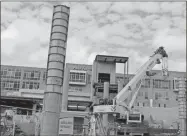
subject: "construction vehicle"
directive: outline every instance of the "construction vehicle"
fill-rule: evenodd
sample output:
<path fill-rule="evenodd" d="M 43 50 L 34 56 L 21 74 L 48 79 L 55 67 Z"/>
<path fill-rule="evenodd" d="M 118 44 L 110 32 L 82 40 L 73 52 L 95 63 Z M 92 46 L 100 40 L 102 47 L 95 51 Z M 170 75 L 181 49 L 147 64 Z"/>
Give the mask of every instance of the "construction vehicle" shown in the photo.
<path fill-rule="evenodd" d="M 138 92 L 141 87 L 142 80 L 146 77 L 144 76 L 153 76 L 154 74 L 155 73 L 151 73 L 152 68 L 157 64 L 160 64 L 162 59 L 162 70 L 163 76 L 168 76 L 167 60 L 168 56 L 165 50 L 164 51 L 164 47 L 159 47 L 150 58 L 135 74 L 135 75 L 119 93 L 115 96 L 113 100 L 113 104 L 109 105 L 98 105 L 93 107 L 93 115 L 92 120 L 96 120 L 97 116 L 95 115 L 100 114 L 115 114 L 118 119 L 118 120 L 122 120 L 123 123 L 128 124 L 141 124 L 143 121 L 144 116 L 138 111 L 136 111 L 133 109 L 133 105 L 136 99 Z M 91 127 L 92 131 L 96 128 L 95 127 L 96 123 L 93 123 Z M 91 136 L 95 135 L 95 132 L 91 133 L 93 134 L 90 133 Z"/>

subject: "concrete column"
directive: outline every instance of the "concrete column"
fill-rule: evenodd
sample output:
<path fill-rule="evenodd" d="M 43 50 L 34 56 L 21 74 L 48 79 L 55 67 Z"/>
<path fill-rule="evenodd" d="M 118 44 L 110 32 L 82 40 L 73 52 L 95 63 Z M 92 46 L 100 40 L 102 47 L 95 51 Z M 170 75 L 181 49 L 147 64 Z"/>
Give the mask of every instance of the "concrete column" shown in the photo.
<path fill-rule="evenodd" d="M 186 90 L 185 83 L 184 79 L 178 79 L 180 80 L 179 83 L 179 93 L 178 97 L 179 105 L 179 120 L 180 122 L 179 121 L 180 125 L 180 136 L 186 136 L 187 132 L 186 131 Z"/>
<path fill-rule="evenodd" d="M 35 114 L 36 113 L 36 109 L 37 105 L 35 104 L 33 104 L 33 109 L 32 114 Z"/>
<path fill-rule="evenodd" d="M 96 71 L 96 63 L 94 60 L 92 67 L 92 74 L 91 78 L 92 76 L 91 81 L 91 95 L 90 93 L 91 97 L 91 99 L 94 103 L 96 100 L 94 98 L 96 97 L 93 97 L 95 90 L 95 88 L 93 88 L 94 82 L 97 82 L 96 75 L 97 74 Z"/>
<path fill-rule="evenodd" d="M 68 97 L 69 87 L 69 83 L 70 71 L 68 67 L 66 66 L 64 78 L 62 90 L 63 94 L 62 92 L 62 109 L 61 110 L 63 111 L 67 111 L 68 103 Z"/>
<path fill-rule="evenodd" d="M 59 119 L 61 110 L 62 96 L 61 88 L 63 84 L 64 74 L 64 70 L 66 54 L 67 39 L 68 33 L 69 15 L 70 11 L 69 7 L 61 5 L 54 6 L 54 8 L 52 22 L 51 33 L 50 40 L 48 56 L 47 69 L 47 76 L 46 89 L 44 93 L 43 107 L 43 111 L 41 127 L 41 136 L 58 136 L 59 124 Z"/>
<path fill-rule="evenodd" d="M 123 85 L 122 81 L 118 81 L 118 93 L 123 89 Z"/>
<path fill-rule="evenodd" d="M 103 93 L 103 99 L 107 99 L 106 98 L 108 99 L 109 97 L 109 83 L 108 82 L 104 82 L 104 93 L 103 91 L 104 95 Z M 108 121 L 108 114 L 103 114 L 103 125 L 106 129 L 107 131 Z"/>

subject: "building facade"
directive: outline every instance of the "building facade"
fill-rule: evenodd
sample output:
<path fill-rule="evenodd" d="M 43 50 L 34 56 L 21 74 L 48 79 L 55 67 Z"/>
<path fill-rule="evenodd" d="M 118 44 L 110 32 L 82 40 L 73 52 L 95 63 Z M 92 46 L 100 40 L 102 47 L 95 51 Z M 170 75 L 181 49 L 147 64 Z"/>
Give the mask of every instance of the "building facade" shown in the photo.
<path fill-rule="evenodd" d="M 136 101 L 134 106 L 145 107 L 150 107 L 150 99 L 153 99 L 153 107 L 174 107 L 178 106 L 178 100 L 177 96 L 179 87 L 177 78 L 182 77 L 186 77 L 186 72 L 180 72 L 170 71 L 167 78 L 163 77 L 161 71 L 154 70 L 152 71 L 157 74 L 151 77 L 147 77 L 144 79 Z M 47 77 L 45 68 L 24 67 L 18 66 L 13 66 L 1 65 L 1 93 L 11 92 L 15 92 L 26 89 L 27 91 L 32 90 L 45 90 L 45 86 L 46 78 Z M 69 85 L 69 90 L 68 95 L 73 98 L 68 100 L 72 101 L 74 100 L 77 101 L 90 101 L 93 94 L 91 90 L 92 81 L 92 65 L 74 64 L 67 64 L 67 66 L 70 70 Z M 129 74 L 129 75 L 124 76 L 124 74 L 116 73 L 111 75 L 111 84 L 117 84 L 118 81 L 126 82 L 132 79 L 134 75 Z M 103 91 L 97 91 L 97 99 L 102 98 L 103 94 Z M 116 92 L 110 92 L 110 100 L 118 93 Z M 109 70 L 109 74 L 112 68 L 112 74 L 115 72 L 115 64 L 113 69 L 112 64 L 107 64 L 112 66 Z M 106 68 L 98 68 L 99 69 L 106 71 Z M 100 61 L 100 67 L 102 67 L 102 65 Z M 99 75 L 97 78 L 99 79 Z M 97 74 L 100 75 L 102 74 Z"/>
<path fill-rule="evenodd" d="M 167 107 L 169 108 L 178 106 L 178 93 L 179 87 L 177 78 L 181 77 L 186 78 L 186 73 L 184 72 L 169 71 L 169 76 L 167 77 L 163 77 L 161 71 L 157 70 L 153 70 L 152 72 L 156 74 L 155 75 L 151 77 L 146 77 L 143 81 L 140 89 L 138 95 L 137 99 L 135 103 L 135 106 L 144 107 L 149 107 L 150 105 L 150 99 L 153 99 L 153 107 Z M 124 81 L 122 80 L 124 79 L 122 74 L 116 74 L 116 81 L 120 80 Z M 128 79 L 130 80 L 135 75 L 129 75 Z"/>

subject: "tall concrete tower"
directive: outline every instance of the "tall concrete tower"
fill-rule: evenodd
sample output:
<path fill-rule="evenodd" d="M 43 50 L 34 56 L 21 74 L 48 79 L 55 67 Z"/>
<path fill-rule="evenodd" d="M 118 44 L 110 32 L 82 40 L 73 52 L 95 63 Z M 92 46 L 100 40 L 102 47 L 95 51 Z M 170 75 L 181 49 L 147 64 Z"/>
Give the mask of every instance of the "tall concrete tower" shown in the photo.
<path fill-rule="evenodd" d="M 52 22 L 51 32 L 49 48 L 48 56 L 47 69 L 47 74 L 46 89 L 44 95 L 44 99 L 43 103 L 44 107 L 43 108 L 43 112 L 41 128 L 41 135 L 44 136 L 57 136 L 58 134 L 59 118 L 61 109 L 62 95 L 62 90 L 61 90 L 63 83 L 64 75 L 64 71 L 66 52 L 67 38 L 68 30 L 69 18 L 70 8 L 62 5 L 55 5 L 54 8 Z"/>

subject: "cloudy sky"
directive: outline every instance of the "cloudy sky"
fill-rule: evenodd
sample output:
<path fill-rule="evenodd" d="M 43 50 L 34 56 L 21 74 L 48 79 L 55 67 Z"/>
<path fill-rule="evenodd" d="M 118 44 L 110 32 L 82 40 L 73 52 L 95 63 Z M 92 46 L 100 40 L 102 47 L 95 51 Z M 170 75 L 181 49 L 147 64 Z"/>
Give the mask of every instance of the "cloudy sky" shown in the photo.
<path fill-rule="evenodd" d="M 129 72 L 134 73 L 140 66 L 146 62 L 156 49 L 160 46 L 164 46 L 169 55 L 168 66 L 169 64 L 169 70 L 174 71 L 186 71 L 186 7 L 185 2 L 176 2 L 170 3 L 166 2 L 154 3 L 143 2 L 139 3 L 133 2 L 101 2 L 97 3 L 93 2 L 69 3 L 47 3 L 36 2 L 32 3 L 20 2 L 12 3 L 14 2 L 2 2 L 1 13 L 1 50 L 2 64 L 7 65 L 29 66 L 46 68 L 47 62 L 47 56 L 49 45 L 49 40 L 51 25 L 53 5 L 58 4 L 64 4 L 70 6 L 70 17 L 68 37 L 66 62 L 82 64 L 92 64 L 96 54 L 124 56 L 129 57 Z M 118 64 L 117 72 L 122 72 L 123 70 L 122 66 Z M 156 69 L 161 68 L 157 66 Z"/>

